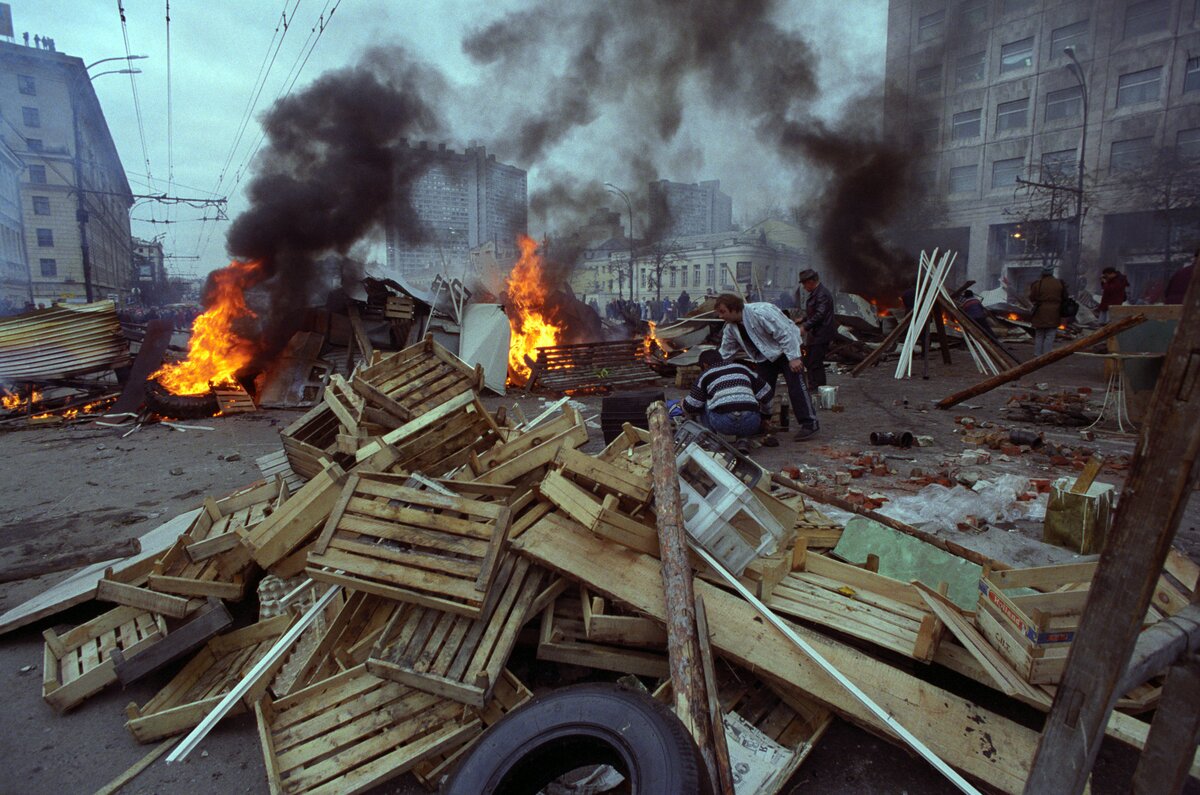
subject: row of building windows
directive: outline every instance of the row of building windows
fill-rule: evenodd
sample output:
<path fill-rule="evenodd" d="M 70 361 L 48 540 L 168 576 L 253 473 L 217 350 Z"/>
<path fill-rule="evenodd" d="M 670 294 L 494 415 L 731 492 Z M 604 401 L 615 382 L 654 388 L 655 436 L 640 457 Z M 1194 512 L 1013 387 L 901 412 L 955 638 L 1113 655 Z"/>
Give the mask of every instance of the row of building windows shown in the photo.
<path fill-rule="evenodd" d="M 1164 31 L 1170 27 L 1170 0 L 1144 0 L 1126 5 L 1123 19 L 1122 38 L 1128 39 Z M 947 10 L 943 8 L 919 17 L 917 27 L 917 39 L 920 44 L 941 38 L 945 32 Z M 957 22 L 970 27 L 979 27 L 986 21 L 988 4 L 986 0 L 967 0 L 957 5 Z M 1085 21 L 1057 29 L 1052 32 L 1052 52 L 1061 53 L 1063 47 L 1078 43 L 1069 40 L 1073 35 L 1078 36 L 1081 44 L 1087 25 Z M 1001 13 L 1005 15 L 1032 8 L 1036 0 L 1003 0 Z M 1200 0 L 1193 0 L 1193 20 L 1200 20 Z M 1056 34 L 1064 40 L 1057 42 L 1053 41 Z M 1074 33 L 1067 29 L 1077 27 L 1081 30 Z M 1032 39 L 1027 40 L 1032 46 Z"/>
<path fill-rule="evenodd" d="M 1117 173 L 1132 171 L 1147 165 L 1153 156 L 1155 149 L 1152 135 L 1112 142 L 1110 149 L 1109 171 Z M 1061 184 L 1065 178 L 1075 175 L 1078 163 L 1078 153 L 1076 148 L 1044 153 L 1041 158 L 1041 179 Z M 1025 157 L 996 160 L 992 163 L 991 189 L 1016 186 L 1025 165 Z M 972 193 L 978 185 L 978 165 L 971 164 L 951 168 L 949 174 L 949 194 Z M 1179 131 L 1176 138 L 1175 154 L 1181 159 L 1196 161 L 1200 159 L 1200 127 Z M 928 172 L 917 177 L 920 184 L 930 188 L 932 174 Z"/>

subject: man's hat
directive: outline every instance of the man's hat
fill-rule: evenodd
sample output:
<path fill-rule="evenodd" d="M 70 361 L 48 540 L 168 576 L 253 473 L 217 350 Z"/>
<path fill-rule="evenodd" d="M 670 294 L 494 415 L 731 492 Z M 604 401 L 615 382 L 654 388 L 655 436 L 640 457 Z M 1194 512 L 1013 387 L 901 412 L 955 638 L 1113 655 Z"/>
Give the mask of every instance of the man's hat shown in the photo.
<path fill-rule="evenodd" d="M 812 269 L 805 269 L 799 273 L 798 281 L 802 283 L 809 280 L 819 280 L 817 272 Z"/>

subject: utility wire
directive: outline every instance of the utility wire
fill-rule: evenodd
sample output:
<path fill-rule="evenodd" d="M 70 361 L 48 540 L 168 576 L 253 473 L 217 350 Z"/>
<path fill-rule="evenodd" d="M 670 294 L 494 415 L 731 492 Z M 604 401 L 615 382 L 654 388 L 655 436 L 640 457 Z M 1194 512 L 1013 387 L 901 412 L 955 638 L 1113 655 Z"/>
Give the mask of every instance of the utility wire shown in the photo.
<path fill-rule="evenodd" d="M 130 71 L 130 82 L 142 151 L 147 173 L 153 181 L 152 172 L 144 128 L 143 118 L 140 105 L 140 99 L 134 74 Z M 120 17 L 127 62 L 131 57 L 131 50 L 128 33 L 126 16 L 122 0 L 117 0 L 118 11 Z"/>
<path fill-rule="evenodd" d="M 171 29 L 170 0 L 165 0 L 165 27 L 167 74 L 167 148 L 168 160 L 167 191 L 169 195 L 174 189 L 173 132 L 173 107 L 172 74 Z M 178 245 L 177 238 L 172 231 L 171 240 L 171 247 L 173 251 Z M 165 210 L 169 219 L 171 214 L 170 206 Z"/>

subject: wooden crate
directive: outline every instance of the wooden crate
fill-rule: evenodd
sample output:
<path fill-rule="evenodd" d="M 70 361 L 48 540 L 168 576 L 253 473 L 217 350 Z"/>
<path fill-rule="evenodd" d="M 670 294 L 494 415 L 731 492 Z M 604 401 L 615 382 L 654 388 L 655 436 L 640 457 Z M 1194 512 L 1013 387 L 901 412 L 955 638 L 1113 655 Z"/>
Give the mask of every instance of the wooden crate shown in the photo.
<path fill-rule="evenodd" d="M 885 577 L 857 567 L 815 554 L 804 556 L 802 569 L 788 574 L 772 589 L 766 603 L 776 612 L 828 628 L 921 661 L 931 661 L 945 629 L 913 585 Z"/>
<path fill-rule="evenodd" d="M 485 452 L 472 453 L 468 460 L 469 474 L 465 471 L 460 477 L 464 478 L 472 477 L 477 483 L 510 484 L 527 477 L 537 478 L 542 476 L 562 449 L 573 449 L 588 443 L 588 430 L 580 413 L 572 407 L 565 406 L 560 416 L 533 429 L 512 432 L 506 441 L 498 442 Z"/>
<path fill-rule="evenodd" d="M 432 410 L 465 391 L 477 393 L 483 389 L 483 366 L 472 368 L 427 335 L 422 341 L 399 352 L 386 356 L 355 374 L 350 386 L 370 404 L 393 416 L 401 423 L 406 423 Z"/>
<path fill-rule="evenodd" d="M 450 400 L 362 446 L 356 454 L 356 460 L 377 471 L 406 472 L 420 472 L 430 477 L 446 476 L 468 463 L 471 455 L 488 449 L 502 438 L 502 431 L 472 391 L 465 391 Z"/>
<path fill-rule="evenodd" d="M 559 471 L 550 471 L 537 486 L 541 496 L 555 505 L 563 513 L 595 534 L 635 550 L 658 557 L 659 553 L 657 530 L 652 516 L 648 516 L 643 520 L 621 512 L 619 498 L 610 494 L 601 499 L 567 478 Z"/>
<path fill-rule="evenodd" d="M 475 718 L 479 721 L 479 728 L 470 741 L 452 752 L 440 754 L 422 761 L 413 768 L 414 777 L 430 791 L 436 791 L 444 778 L 452 772 L 474 745 L 479 736 L 503 717 L 532 698 L 533 694 L 509 671 L 505 668 L 487 706 L 482 709 L 473 708 L 458 721 L 463 724 Z"/>
<path fill-rule="evenodd" d="M 618 497 L 624 510 L 629 513 L 647 504 L 653 496 L 653 485 L 650 467 L 615 464 L 581 452 L 575 449 L 566 448 L 559 451 L 554 463 L 561 473 L 579 485 L 599 496 L 612 495 Z"/>
<path fill-rule="evenodd" d="M 277 477 L 282 479 L 288 488 L 289 493 L 295 493 L 306 480 L 293 470 L 287 456 L 286 451 L 282 449 L 256 458 L 255 462 L 264 479 L 268 481 L 274 481 Z"/>
<path fill-rule="evenodd" d="M 240 542 L 242 533 L 251 531 L 276 510 L 287 500 L 290 491 L 281 477 L 268 482 L 253 485 L 218 500 L 206 496 L 201 512 L 185 532 L 190 540 L 184 549 L 192 562 L 199 562 L 231 549 Z"/>
<path fill-rule="evenodd" d="M 506 505 L 409 487 L 407 476 L 382 473 L 352 474 L 308 557 L 308 571 L 312 578 L 476 619 L 480 615 L 509 530 L 511 511 Z"/>
<path fill-rule="evenodd" d="M 395 611 L 402 608 L 404 604 L 369 593 L 356 591 L 350 593 L 326 629 L 320 641 L 300 662 L 289 693 L 343 672 L 364 663 L 368 657 L 372 647 L 387 625 Z"/>
<path fill-rule="evenodd" d="M 221 566 L 223 559 L 238 557 L 238 548 L 234 547 L 203 557 L 195 562 L 189 554 L 189 547 L 193 542 L 189 536 L 183 535 L 155 563 L 148 577 L 147 586 L 151 590 L 190 598 L 211 596 L 230 601 L 240 601 L 245 595 L 247 565 L 238 566 L 236 572 Z"/>
<path fill-rule="evenodd" d="M 536 361 L 531 362 L 532 370 L 526 388 L 531 391 L 537 387 L 558 391 L 588 391 L 633 385 L 658 380 L 659 376 L 645 361 L 645 340 L 639 338 L 604 342 L 569 344 L 538 348 Z"/>
<path fill-rule="evenodd" d="M 304 547 L 314 540 L 341 493 L 346 476 L 343 470 L 335 464 L 319 471 L 285 503 L 243 536 L 245 553 L 264 569 L 270 569 L 289 556 L 298 555 L 297 571 L 303 567 Z M 284 577 L 296 572 L 277 573 Z"/>
<path fill-rule="evenodd" d="M 303 478 L 310 479 L 319 473 L 324 466 L 324 460 L 333 461 L 345 460 L 338 455 L 337 439 L 341 426 L 337 416 L 326 402 L 319 402 L 279 433 L 288 460 L 293 470 Z"/>
<path fill-rule="evenodd" d="M 1096 568 L 1096 562 L 1088 562 L 999 571 L 985 569 L 979 583 L 980 594 L 975 619 L 978 627 L 988 640 L 1028 682 L 1035 684 L 1055 684 L 1060 679 L 1088 594 L 1088 586 Z M 1018 595 L 1005 592 L 1012 589 L 1034 589 L 1032 593 Z"/>
<path fill-rule="evenodd" d="M 147 650 L 167 635 L 167 627 L 162 617 L 134 607 L 120 606 L 60 635 L 50 628 L 42 634 L 45 639 L 42 698 L 59 712 L 68 710 L 117 680 L 112 654 L 117 649 L 127 658 Z"/>
<path fill-rule="evenodd" d="M 254 707 L 271 793 L 360 793 L 407 772 L 416 764 L 460 747 L 480 731 L 479 718 L 463 719 L 465 706 L 376 676 L 360 666 L 277 700 L 265 699 Z"/>
<path fill-rule="evenodd" d="M 146 743 L 180 733 L 197 725 L 266 653 L 284 633 L 294 620 L 291 615 L 281 615 L 210 640 L 165 687 L 140 708 L 134 703 L 128 704 L 126 727 L 139 742 Z M 229 714 L 236 714 L 262 697 L 283 660 L 281 658 L 247 693 Z"/>
<path fill-rule="evenodd" d="M 764 788 L 755 791 L 755 795 L 775 795 L 781 792 L 833 722 L 833 713 L 815 701 L 796 695 L 785 695 L 742 668 L 719 659 L 714 662 L 718 687 L 718 699 L 724 714 L 734 713 L 792 754 L 788 761 L 777 769 Z M 672 689 L 669 679 L 654 692 L 654 698 L 667 705 L 673 704 Z"/>
<path fill-rule="evenodd" d="M 414 301 L 411 297 L 405 296 L 390 295 L 387 296 L 383 314 L 389 319 L 404 320 L 411 320 L 414 315 Z"/>
<path fill-rule="evenodd" d="M 216 397 L 221 415 L 255 412 L 258 408 L 251 397 L 241 386 L 215 388 L 213 391 Z"/>
<path fill-rule="evenodd" d="M 530 609 L 546 579 L 543 571 L 523 558 L 505 554 L 494 586 L 481 615 L 473 620 L 452 612 L 419 606 L 395 613 L 373 649 L 367 663 L 368 669 L 374 673 L 432 693 L 482 708 L 491 697 Z"/>
<path fill-rule="evenodd" d="M 559 597 L 542 611 L 537 653 L 538 659 L 596 669 L 659 678 L 670 676 L 665 640 L 655 651 L 647 650 L 647 644 L 641 643 L 634 645 L 589 640 L 579 592 L 568 592 Z"/>

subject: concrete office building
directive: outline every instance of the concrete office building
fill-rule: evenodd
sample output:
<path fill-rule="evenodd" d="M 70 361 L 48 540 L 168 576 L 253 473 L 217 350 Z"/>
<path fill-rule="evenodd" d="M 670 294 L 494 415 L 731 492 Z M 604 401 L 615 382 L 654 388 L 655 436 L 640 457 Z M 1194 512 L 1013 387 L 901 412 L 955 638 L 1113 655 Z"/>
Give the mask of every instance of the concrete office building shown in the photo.
<path fill-rule="evenodd" d="M 62 53 L 0 41 L 0 106 L 5 122 L 0 128 L 0 137 L 25 163 L 20 193 L 33 296 L 37 305 L 110 299 L 122 304 L 129 300 L 132 281 L 132 253 L 129 212 L 133 199 L 119 156 L 82 60 Z"/>
<path fill-rule="evenodd" d="M 649 183 L 650 229 L 661 229 L 657 236 L 660 240 L 670 240 L 689 236 L 725 233 L 733 229 L 731 197 L 720 191 L 720 181 L 714 180 L 691 184 L 661 180 Z"/>
<path fill-rule="evenodd" d="M 1076 255 L 1076 189 L 1082 147 L 1085 203 L 1078 280 L 1095 291 L 1100 269 L 1111 264 L 1131 276 L 1131 299 L 1153 301 L 1168 276 L 1187 259 L 1200 238 L 1195 205 L 1200 199 L 1200 29 L 1200 4 L 1190 0 L 1144 0 L 1140 2 L 1087 2 L 1083 0 L 891 0 L 889 10 L 886 75 L 889 85 L 888 125 L 907 128 L 914 138 L 914 180 L 944 204 L 943 217 L 909 234 L 911 248 L 952 247 L 967 264 L 963 275 L 990 289 L 1004 284 L 1019 294 L 1038 273 L 1048 247 L 1058 261 L 1060 274 L 1070 278 Z M 1036 246 L 1028 233 L 1034 225 L 1040 229 Z M 1018 180 L 1037 182 L 1053 188 L 1023 186 Z M 1051 223 L 1035 225 L 1039 213 Z M 1071 47 L 1079 66 L 1064 51 Z"/>
<path fill-rule="evenodd" d="M 0 316 L 22 312 L 33 299 L 31 280 L 25 246 L 24 226 L 20 191 L 21 179 L 24 163 L 8 146 L 0 141 Z"/>
<path fill-rule="evenodd" d="M 491 242 L 498 262 L 512 264 L 517 256 L 516 238 L 527 231 L 528 215 L 526 171 L 500 163 L 481 146 L 470 146 L 462 154 L 449 149 L 443 144 L 433 148 L 425 141 L 410 149 L 410 153 L 424 168 L 411 189 L 412 203 L 426 240 L 415 244 L 406 242 L 396 226 L 402 220 L 396 215 L 387 226 L 387 265 L 390 271 L 412 281 L 415 286 L 426 286 L 437 273 L 460 279 L 470 274 L 471 250 Z"/>

